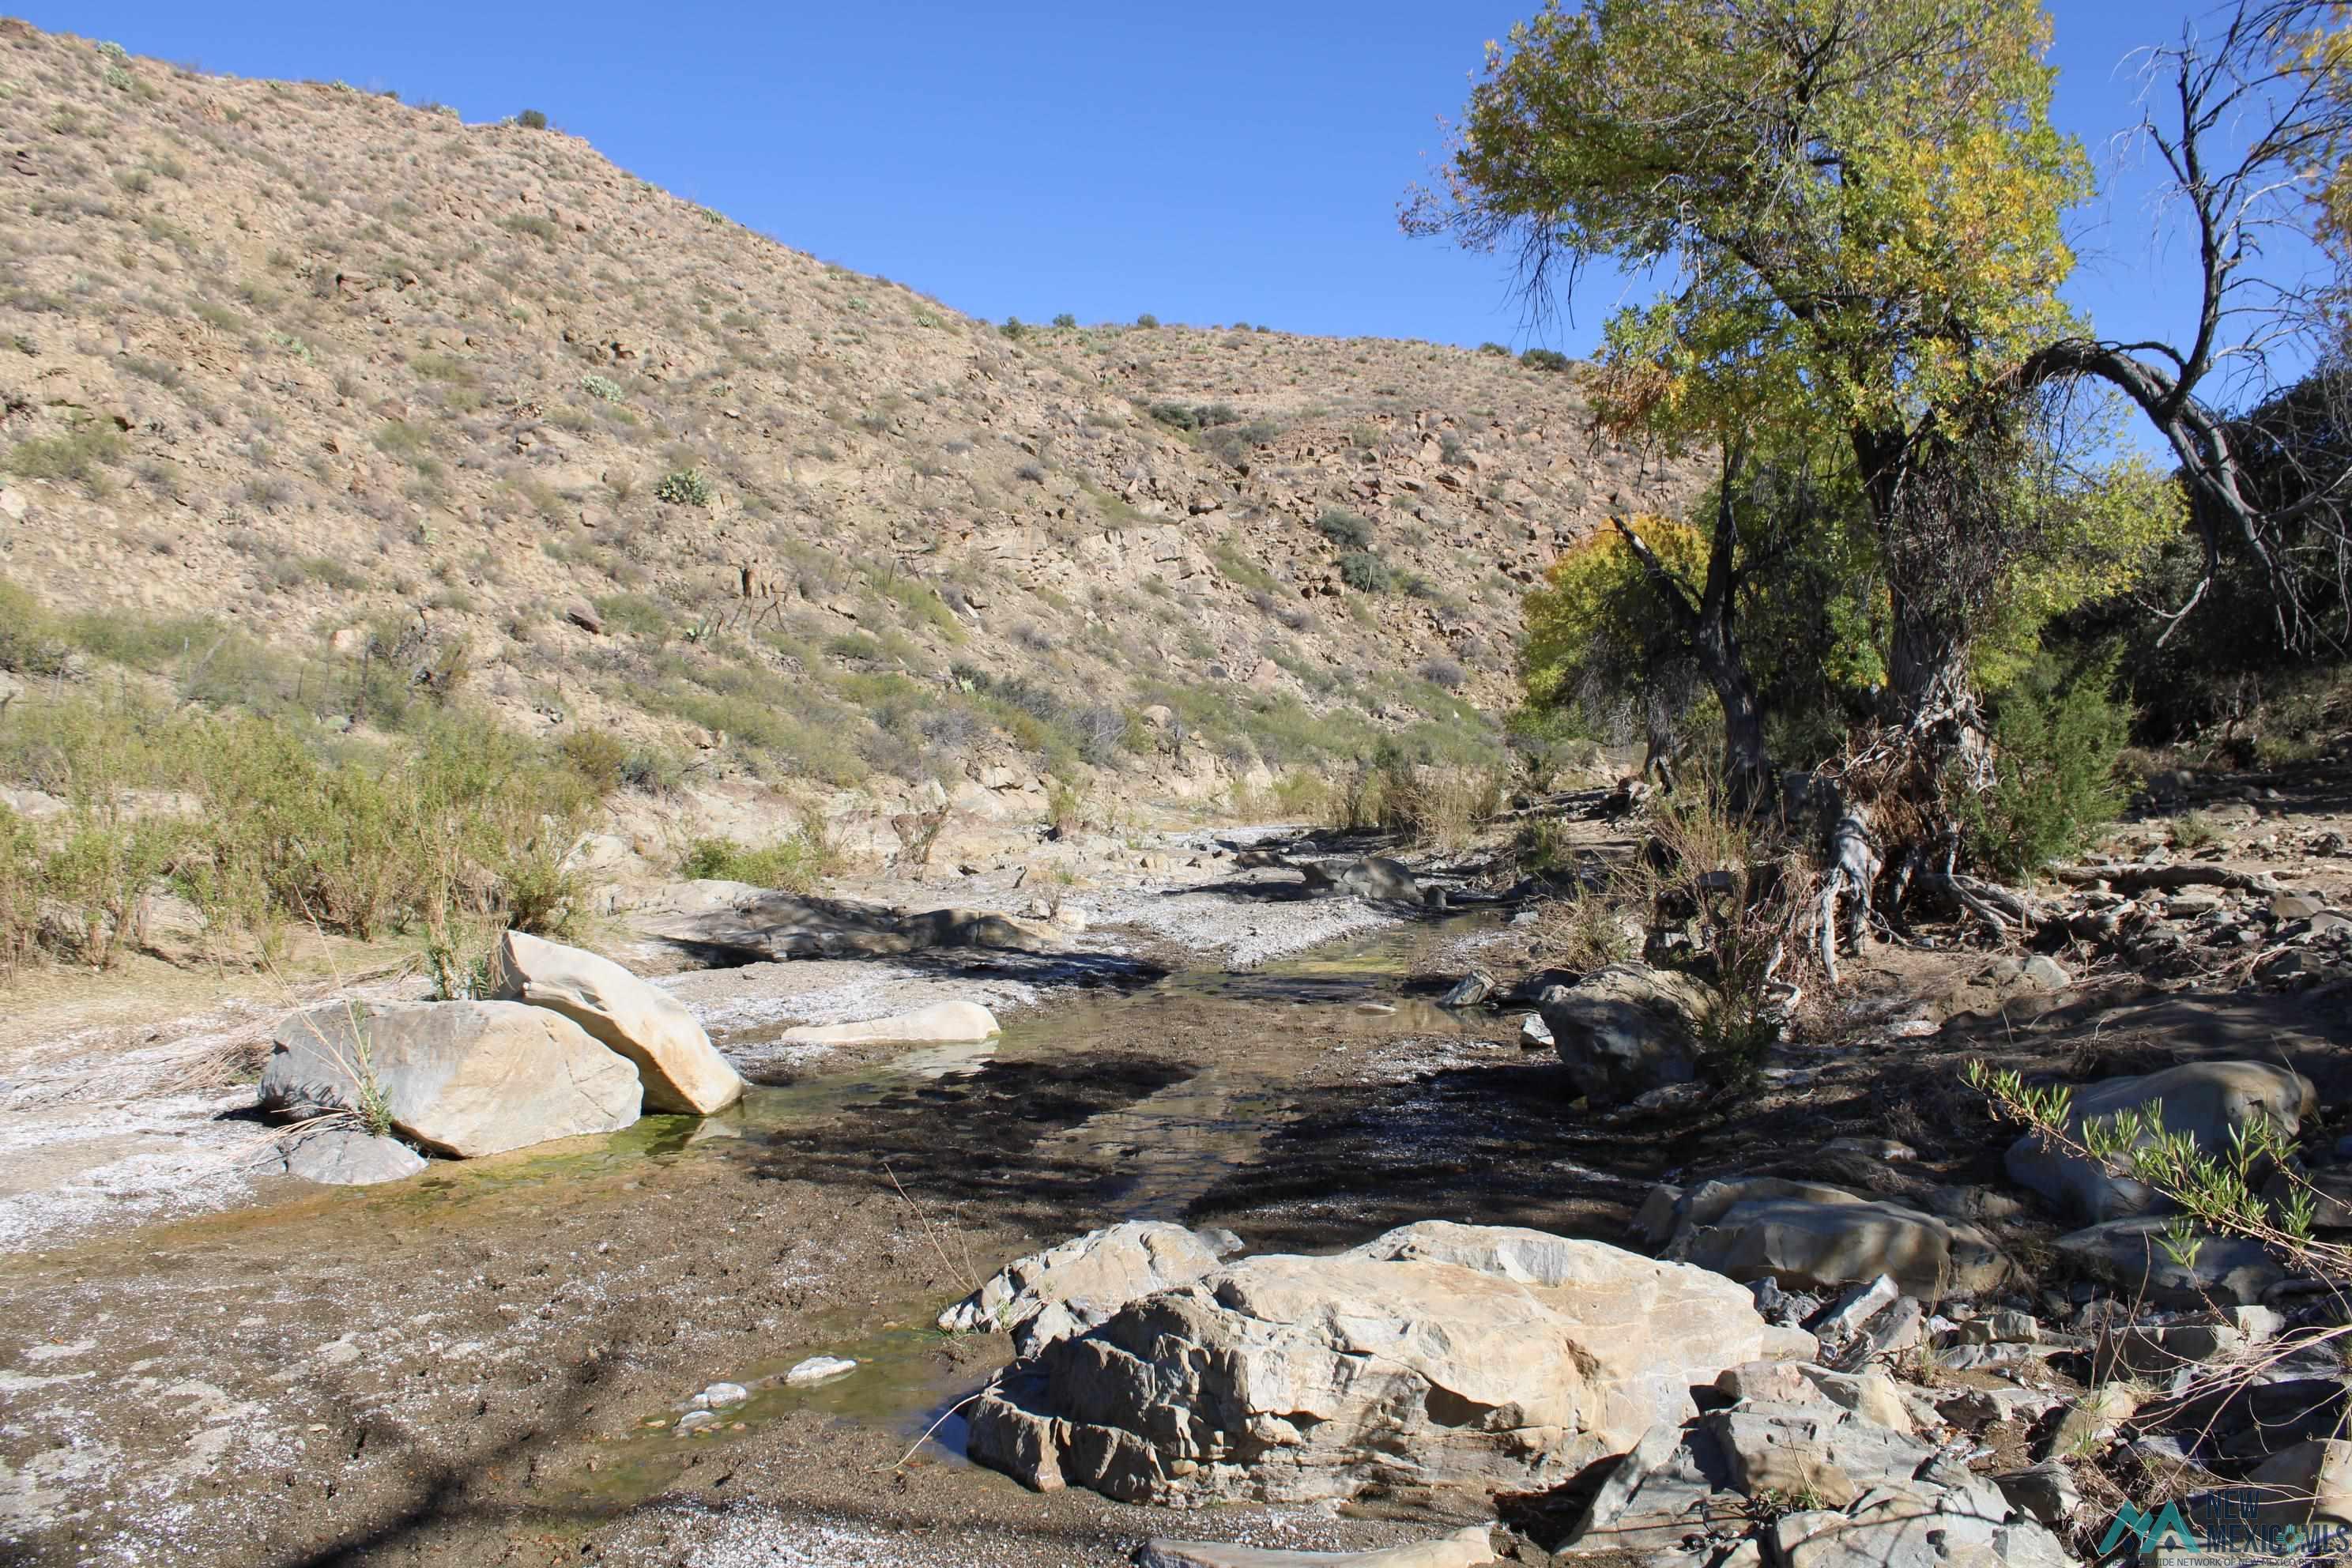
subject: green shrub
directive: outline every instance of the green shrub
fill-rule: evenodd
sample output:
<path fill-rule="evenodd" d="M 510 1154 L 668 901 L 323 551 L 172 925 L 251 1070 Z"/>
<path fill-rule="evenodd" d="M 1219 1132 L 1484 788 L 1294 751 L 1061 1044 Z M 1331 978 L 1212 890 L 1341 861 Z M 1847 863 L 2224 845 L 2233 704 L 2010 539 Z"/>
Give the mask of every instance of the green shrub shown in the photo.
<path fill-rule="evenodd" d="M 2110 696 L 2117 658 L 2113 654 L 2069 672 L 2046 655 L 2001 698 L 1993 719 L 1994 783 L 1988 794 L 1962 795 L 1955 812 L 1968 829 L 1974 855 L 1996 875 L 2019 878 L 2087 847 L 2121 809 L 2126 794 L 2116 778 L 2116 763 L 2128 737 L 2130 710 Z"/>
<path fill-rule="evenodd" d="M 558 757 L 600 796 L 613 793 L 625 782 L 625 773 L 633 754 L 625 742 L 609 731 L 570 727 L 555 747 Z"/>
<path fill-rule="evenodd" d="M 1540 348 L 1528 348 L 1518 356 L 1521 365 L 1530 368 L 1557 373 L 1568 370 L 1572 363 L 1565 354 L 1554 350 Z"/>
<path fill-rule="evenodd" d="M 1139 314 L 1133 324 L 1138 328 L 1150 330 L 1160 328 L 1160 322 L 1156 316 L 1148 312 Z"/>
<path fill-rule="evenodd" d="M 597 401 L 607 403 L 620 403 L 625 394 L 618 384 L 602 375 L 591 374 L 583 377 L 579 384 L 582 391 Z"/>
<path fill-rule="evenodd" d="M 1074 329 L 1077 324 L 1075 315 L 1069 312 L 1060 312 L 1052 319 L 1052 325 L 1058 329 Z"/>
<path fill-rule="evenodd" d="M 516 115 L 516 124 L 522 128 L 531 130 L 546 130 L 549 125 L 548 116 L 538 109 L 525 109 Z"/>
<path fill-rule="evenodd" d="M 1316 528 L 1342 551 L 1360 552 L 1371 549 L 1374 538 L 1373 526 L 1369 520 L 1343 509 L 1332 508 L 1324 510 L 1317 519 Z"/>
<path fill-rule="evenodd" d="M 840 870 L 841 855 L 822 833 L 804 827 L 787 838 L 756 849 L 724 837 L 694 839 L 681 863 L 681 875 L 691 879 L 724 879 L 793 892 L 813 891 L 822 878 Z"/>
<path fill-rule="evenodd" d="M 686 468 L 672 471 L 663 476 L 655 488 L 656 498 L 665 503 L 708 508 L 715 498 L 715 489 L 698 469 Z"/>
<path fill-rule="evenodd" d="M 1342 555 L 1339 563 L 1342 582 L 1349 587 L 1365 593 L 1383 593 L 1394 586 L 1395 577 L 1392 568 L 1376 553 L 1359 550 Z"/>
<path fill-rule="evenodd" d="M 5 464 L 8 471 L 26 479 L 70 479 L 94 489 L 102 479 L 101 466 L 121 460 L 125 447 L 121 433 L 102 424 L 90 423 L 59 437 L 26 440 L 11 450 Z"/>

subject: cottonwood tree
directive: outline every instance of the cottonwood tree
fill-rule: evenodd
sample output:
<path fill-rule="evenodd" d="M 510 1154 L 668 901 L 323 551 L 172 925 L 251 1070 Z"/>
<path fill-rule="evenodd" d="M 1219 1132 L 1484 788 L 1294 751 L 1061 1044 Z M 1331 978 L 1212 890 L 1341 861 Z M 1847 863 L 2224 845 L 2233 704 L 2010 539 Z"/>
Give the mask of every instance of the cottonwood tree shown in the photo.
<path fill-rule="evenodd" d="M 1983 731 L 1966 671 L 1970 616 L 2008 565 L 1995 450 L 2016 440 L 2018 397 L 2006 386 L 2031 353 L 2073 333 L 2056 290 L 2073 264 L 2061 218 L 2091 187 L 2083 151 L 2049 124 L 2048 20 L 2030 0 L 1594 0 L 1577 9 L 1553 4 L 1492 50 L 1444 169 L 1444 184 L 1408 207 L 1407 227 L 1516 250 L 1531 298 L 1595 259 L 1655 274 L 1663 292 L 1609 321 L 1599 390 L 1604 416 L 1681 440 L 1718 444 L 1737 432 L 1768 432 L 1782 446 L 1841 444 L 1882 545 L 1891 612 L 1887 670 L 1896 719 L 1925 747 L 1943 752 Z"/>
<path fill-rule="evenodd" d="M 2035 0 L 1594 0 L 1548 8 L 1491 50 L 1435 192 L 1420 193 L 1404 214 L 1407 229 L 1515 251 L 1531 300 L 1599 259 L 1657 278 L 1659 297 L 1610 320 L 1595 392 L 1604 418 L 1681 441 L 1722 447 L 1735 436 L 1843 448 L 1878 540 L 1889 612 L 1885 655 L 1890 718 L 1905 742 L 1937 764 L 1965 761 L 1983 778 L 1982 718 L 1969 664 L 1973 640 L 2033 542 L 2011 502 L 2056 397 L 2089 382 L 2111 388 L 2153 422 L 2181 465 L 2208 564 L 2177 616 L 2200 598 L 2221 540 L 2234 538 L 2269 574 L 2283 636 L 2306 639 L 2315 632 L 2287 544 L 2341 539 L 2340 486 L 2315 486 L 2291 505 L 2269 505 L 2247 485 L 2231 423 L 2211 403 L 2234 366 L 2256 377 L 2285 322 L 2315 316 L 2316 296 L 2263 273 L 2263 240 L 2284 226 L 2339 238 L 2352 223 L 2352 188 L 2340 173 L 2352 117 L 2343 6 L 2329 0 L 2251 2 L 2145 60 L 2156 85 L 2142 133 L 2174 176 L 2181 219 L 2195 237 L 2200 289 L 2180 344 L 2104 341 L 2070 315 L 2056 295 L 2074 263 L 2063 220 L 2094 186 L 2083 150 L 2050 124 L 2049 20 Z"/>

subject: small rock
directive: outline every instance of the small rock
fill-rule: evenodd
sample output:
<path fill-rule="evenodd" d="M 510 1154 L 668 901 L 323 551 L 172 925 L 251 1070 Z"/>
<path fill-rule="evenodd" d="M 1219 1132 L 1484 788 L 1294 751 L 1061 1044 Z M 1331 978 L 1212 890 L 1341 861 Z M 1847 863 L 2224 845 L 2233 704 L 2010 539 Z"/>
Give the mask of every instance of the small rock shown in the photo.
<path fill-rule="evenodd" d="M 1825 1155 L 1853 1155 L 1874 1161 L 1893 1163 L 1916 1162 L 1918 1157 L 1916 1151 L 1906 1144 L 1891 1139 L 1847 1136 L 1834 1139 L 1822 1146 L 1822 1152 Z"/>
<path fill-rule="evenodd" d="M 2030 1468 L 1994 1478 L 1996 1484 L 2011 1505 L 2044 1526 L 2055 1530 L 2068 1525 L 2082 1505 L 2082 1495 L 2069 1470 L 2054 1458 Z"/>
<path fill-rule="evenodd" d="M 2065 969 L 2047 955 L 2037 954 L 2025 961 L 2021 976 L 2027 983 L 2045 991 L 2060 991 L 2072 984 L 2074 979 Z"/>
<path fill-rule="evenodd" d="M 572 601 L 565 605 L 564 616 L 568 622 L 593 635 L 604 635 L 604 626 L 600 615 L 590 605 L 583 601 Z"/>
<path fill-rule="evenodd" d="M 1852 1337 L 1869 1321 L 1895 1301 L 1901 1293 L 1892 1278 L 1882 1273 L 1871 1280 L 1846 1290 L 1830 1309 L 1806 1326 L 1825 1339 L 1841 1340 Z"/>
<path fill-rule="evenodd" d="M 1475 1006 L 1483 1003 L 1497 990 L 1497 984 L 1494 976 L 1483 969 L 1473 969 L 1452 986 L 1441 999 L 1440 1005 L 1448 1007 Z"/>
<path fill-rule="evenodd" d="M 791 1385 L 803 1386 L 822 1383 L 856 1372 L 857 1364 L 855 1361 L 822 1355 L 804 1359 L 792 1367 L 786 1374 L 786 1383 Z"/>
<path fill-rule="evenodd" d="M 29 510 L 29 501 L 23 492 L 13 489 L 0 489 L 0 515 L 5 515 L 9 521 L 22 522 Z"/>
<path fill-rule="evenodd" d="M 717 1425 L 721 1418 L 708 1409 L 690 1410 L 681 1416 L 676 1424 L 675 1430 L 680 1435 L 705 1428 Z"/>
<path fill-rule="evenodd" d="M 719 1382 L 709 1385 L 701 1392 L 699 1397 L 708 1408 L 719 1409 L 744 1403 L 750 1398 L 749 1391 L 741 1384 L 730 1382 Z"/>
<path fill-rule="evenodd" d="M 1538 1015 L 1530 1014 L 1521 1019 L 1518 1042 L 1522 1049 L 1547 1050 L 1553 1047 L 1554 1039 L 1549 1028 Z"/>
<path fill-rule="evenodd" d="M 362 1127 L 352 1125 L 296 1131 L 286 1142 L 286 1171 L 293 1176 L 318 1184 L 346 1185 L 373 1184 L 404 1179 L 426 1169 L 428 1161 L 407 1145 L 394 1138 L 371 1135 Z"/>

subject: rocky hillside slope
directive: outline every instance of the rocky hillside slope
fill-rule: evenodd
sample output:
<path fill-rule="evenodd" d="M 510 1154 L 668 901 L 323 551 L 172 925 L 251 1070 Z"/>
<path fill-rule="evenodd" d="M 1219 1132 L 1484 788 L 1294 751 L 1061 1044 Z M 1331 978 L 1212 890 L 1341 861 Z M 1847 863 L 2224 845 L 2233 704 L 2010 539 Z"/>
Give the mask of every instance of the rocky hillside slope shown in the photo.
<path fill-rule="evenodd" d="M 13 658 L 19 675 L 69 677 L 114 659 L 191 696 L 392 728 L 407 702 L 461 685 L 520 726 L 598 726 L 705 771 L 907 795 L 928 779 L 990 776 L 1034 794 L 1049 775 L 1127 778 L 1137 792 L 1221 799 L 1237 778 L 1344 758 L 1396 731 L 1433 756 L 1475 754 L 1508 689 L 1519 592 L 1609 504 L 1678 505 L 1695 481 L 1590 434 L 1575 374 L 1432 344 L 1157 326 L 1027 329 L 977 322 L 898 283 L 834 267 L 627 175 L 575 138 L 323 84 L 222 79 L 0 21 L 0 578 L 49 610 L 58 637 Z"/>

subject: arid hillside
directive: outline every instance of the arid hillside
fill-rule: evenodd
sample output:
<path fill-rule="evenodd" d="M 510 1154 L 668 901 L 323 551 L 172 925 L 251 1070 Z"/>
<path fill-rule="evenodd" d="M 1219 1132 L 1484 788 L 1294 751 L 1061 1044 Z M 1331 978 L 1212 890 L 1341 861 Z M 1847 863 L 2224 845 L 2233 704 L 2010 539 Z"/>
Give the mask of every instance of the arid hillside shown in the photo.
<path fill-rule="evenodd" d="M 72 679 L 119 663 L 191 699 L 299 711 L 334 726 L 395 727 L 404 705 L 459 688 L 536 731 L 592 725 L 717 777 L 798 780 L 896 799 L 938 780 L 1036 792 L 1051 775 L 1125 781 L 1115 793 L 1221 799 L 1239 780 L 1349 757 L 1392 731 L 1435 757 L 1475 752 L 1507 692 L 1519 592 L 1620 493 L 1627 505 L 1674 506 L 1693 483 L 1589 432 L 1575 371 L 1423 343 L 1300 338 L 1256 328 L 1003 326 L 973 321 L 897 282 L 851 273 L 648 185 L 555 129 L 462 123 L 452 112 L 330 84 L 226 79 L 0 21 L 0 579 L 44 607 L 47 641 L 16 637 L 16 678 Z"/>

